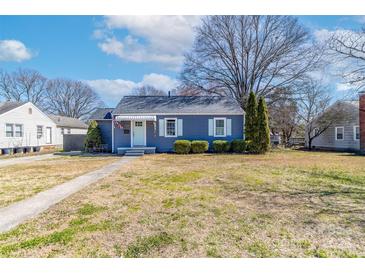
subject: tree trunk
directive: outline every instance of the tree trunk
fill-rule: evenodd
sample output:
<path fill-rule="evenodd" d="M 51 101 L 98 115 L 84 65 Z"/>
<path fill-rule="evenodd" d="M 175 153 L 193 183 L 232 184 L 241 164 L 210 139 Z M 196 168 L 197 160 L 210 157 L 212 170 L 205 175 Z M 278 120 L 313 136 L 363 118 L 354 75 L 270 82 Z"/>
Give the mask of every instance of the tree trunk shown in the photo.
<path fill-rule="evenodd" d="M 308 149 L 311 150 L 312 150 L 312 138 L 309 138 L 308 143 Z"/>

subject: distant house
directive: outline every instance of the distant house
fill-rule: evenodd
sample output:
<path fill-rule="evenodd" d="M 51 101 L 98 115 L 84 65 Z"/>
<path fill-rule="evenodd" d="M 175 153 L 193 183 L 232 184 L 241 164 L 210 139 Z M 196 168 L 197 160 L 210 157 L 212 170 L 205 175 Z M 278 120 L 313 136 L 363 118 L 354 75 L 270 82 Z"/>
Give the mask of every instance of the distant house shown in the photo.
<path fill-rule="evenodd" d="M 365 148 L 360 145 L 361 141 L 361 136 L 363 136 L 363 145 L 365 140 L 365 117 L 360 117 L 361 113 L 364 116 L 364 111 L 359 111 L 361 108 L 359 101 L 344 101 L 342 102 L 337 102 L 335 105 L 331 106 L 339 111 L 338 117 L 329 128 L 325 130 L 322 134 L 315 138 L 312 143 L 313 148 L 341 151 L 350 151 L 359 152 Z M 363 94 L 362 96 L 362 109 L 365 109 L 365 99 Z M 306 138 L 306 144 L 308 144 L 307 136 Z"/>
<path fill-rule="evenodd" d="M 38 150 L 45 147 L 55 147 L 57 143 L 54 135 L 56 131 L 56 125 L 51 118 L 50 118 L 33 104 L 29 102 L 28 103 L 14 102 L 4 102 L 0 104 L 0 148 L 2 153 L 7 153 L 9 149 L 19 148 L 20 149 L 25 148 Z"/>
<path fill-rule="evenodd" d="M 62 148 L 63 143 L 62 132 L 65 134 L 74 134 L 80 132 L 86 132 L 87 128 L 87 125 L 77 119 L 59 116 L 49 116 L 36 107 L 32 102 L 0 102 L 0 154 L 12 151 L 20 153 L 34 151 L 38 151 L 42 149 L 47 149 Z"/>
<path fill-rule="evenodd" d="M 175 141 L 180 139 L 195 140 L 207 140 L 212 145 L 213 140 L 227 140 L 240 139 L 244 138 L 244 112 L 236 101 L 225 97 L 199 96 L 125 96 L 120 101 L 115 109 L 103 108 L 97 110 L 91 116 L 92 119 L 97 121 L 101 129 L 103 141 L 111 148 L 112 152 L 122 154 L 129 150 L 138 149 L 147 152 L 168 152 L 173 150 L 173 145 Z"/>
<path fill-rule="evenodd" d="M 61 146 L 63 145 L 63 136 L 66 135 L 84 135 L 87 133 L 88 125 L 80 120 L 76 118 L 62 116 L 49 114 L 48 116 L 51 118 L 56 125 L 56 131 L 55 133 L 56 143 Z"/>

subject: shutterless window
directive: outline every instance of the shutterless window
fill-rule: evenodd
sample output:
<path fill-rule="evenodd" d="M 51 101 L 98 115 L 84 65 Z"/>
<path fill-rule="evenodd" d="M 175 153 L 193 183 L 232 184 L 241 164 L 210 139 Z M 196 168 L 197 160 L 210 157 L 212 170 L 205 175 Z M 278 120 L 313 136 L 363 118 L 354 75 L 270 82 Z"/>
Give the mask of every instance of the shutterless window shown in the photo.
<path fill-rule="evenodd" d="M 166 136 L 169 137 L 176 137 L 176 119 L 166 119 Z"/>
<path fill-rule="evenodd" d="M 360 127 L 358 126 L 354 126 L 354 140 L 359 140 L 360 138 Z"/>
<path fill-rule="evenodd" d="M 15 137 L 23 137 L 23 125 L 19 124 L 16 124 L 15 127 Z"/>
<path fill-rule="evenodd" d="M 5 129 L 6 133 L 6 137 L 13 137 L 14 135 L 14 130 L 13 132 L 14 127 L 13 126 L 15 125 L 11 124 L 6 124 Z"/>
<path fill-rule="evenodd" d="M 216 118 L 215 121 L 215 136 L 225 136 L 226 132 L 225 131 L 225 119 Z"/>
<path fill-rule="evenodd" d="M 67 130 L 68 135 L 69 134 L 71 134 L 71 129 L 69 127 Z"/>
<path fill-rule="evenodd" d="M 64 135 L 64 128 L 61 128 L 61 135 Z"/>
<path fill-rule="evenodd" d="M 37 137 L 38 139 L 42 138 L 43 134 L 43 126 L 37 126 Z"/>
<path fill-rule="evenodd" d="M 344 128 L 342 127 L 337 127 L 335 128 L 336 130 L 336 140 L 343 140 L 344 138 Z"/>

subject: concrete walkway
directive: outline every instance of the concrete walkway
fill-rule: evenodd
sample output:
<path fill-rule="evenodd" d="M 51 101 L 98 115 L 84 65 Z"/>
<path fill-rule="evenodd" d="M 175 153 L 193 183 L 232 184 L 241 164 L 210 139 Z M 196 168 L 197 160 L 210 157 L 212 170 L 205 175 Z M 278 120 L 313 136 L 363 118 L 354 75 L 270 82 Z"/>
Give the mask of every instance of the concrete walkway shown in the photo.
<path fill-rule="evenodd" d="M 0 168 L 3 167 L 11 165 L 26 163 L 30 163 L 34 161 L 36 161 L 54 158 L 58 157 L 60 157 L 52 154 L 42 154 L 44 155 L 28 156 L 24 156 L 7 159 L 0 159 Z"/>
<path fill-rule="evenodd" d="M 36 216 L 62 200 L 75 193 L 87 186 L 98 181 L 106 177 L 124 165 L 137 157 L 123 157 L 121 160 L 107 165 L 99 169 L 78 177 L 67 182 L 37 194 L 32 197 L 0 209 L 0 233 L 5 232 L 28 220 Z"/>

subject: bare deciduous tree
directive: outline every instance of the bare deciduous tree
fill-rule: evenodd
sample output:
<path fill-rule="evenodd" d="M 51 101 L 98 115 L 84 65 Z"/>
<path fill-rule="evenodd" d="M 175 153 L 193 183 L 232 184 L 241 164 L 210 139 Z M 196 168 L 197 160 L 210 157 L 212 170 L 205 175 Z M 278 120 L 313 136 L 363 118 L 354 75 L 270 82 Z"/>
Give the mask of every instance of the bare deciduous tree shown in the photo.
<path fill-rule="evenodd" d="M 183 71 L 181 75 L 182 81 L 188 86 L 192 86 L 206 92 L 222 94 L 235 98 L 244 108 L 249 92 L 253 91 L 258 95 L 268 98 L 273 90 L 280 87 L 286 86 L 317 66 L 321 57 L 321 50 L 315 50 L 308 33 L 297 21 L 294 17 L 286 16 L 209 16 L 204 19 L 201 26 L 197 30 L 196 38 L 191 53 L 187 54 Z"/>
<path fill-rule="evenodd" d="M 298 96 L 297 100 L 298 106 L 298 114 L 301 121 L 305 126 L 306 141 L 309 150 L 312 149 L 313 140 L 325 132 L 341 115 L 341 111 L 339 107 L 331 106 L 331 96 L 327 88 L 322 85 L 320 80 L 307 79 L 299 85 L 297 92 Z"/>
<path fill-rule="evenodd" d="M 133 90 L 132 92 L 134 95 L 141 96 L 163 96 L 167 93 L 154 87 L 150 85 L 145 85 L 140 87 L 139 87 Z"/>
<path fill-rule="evenodd" d="M 335 52 L 340 62 L 343 62 L 343 76 L 346 82 L 358 90 L 362 91 L 365 87 L 365 29 L 358 31 L 336 31 L 329 40 L 329 46 L 332 51 Z"/>
<path fill-rule="evenodd" d="M 33 103 L 41 107 L 43 106 L 45 99 L 45 90 L 47 79 L 43 76 L 37 71 L 28 69 L 20 69 L 10 74 L 6 72 L 0 72 L 0 95 L 7 100 L 16 101 L 28 101 Z"/>
<path fill-rule="evenodd" d="M 103 104 L 98 95 L 93 91 L 91 87 L 81 81 L 77 81 L 65 79 L 57 79 L 53 80 L 49 80 L 47 86 L 47 111 L 54 114 L 59 115 L 77 118 L 84 118 L 88 115 L 98 107 L 102 106 Z"/>
<path fill-rule="evenodd" d="M 272 133 L 278 133 L 282 136 L 284 145 L 288 146 L 290 142 L 290 138 L 292 137 L 293 133 L 297 131 L 299 122 L 298 115 L 298 107 L 296 101 L 290 96 L 285 97 L 281 95 L 280 91 L 277 99 L 271 104 L 269 108 L 270 126 Z"/>

